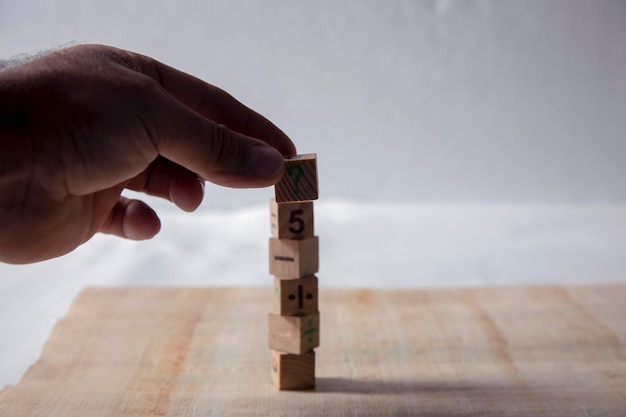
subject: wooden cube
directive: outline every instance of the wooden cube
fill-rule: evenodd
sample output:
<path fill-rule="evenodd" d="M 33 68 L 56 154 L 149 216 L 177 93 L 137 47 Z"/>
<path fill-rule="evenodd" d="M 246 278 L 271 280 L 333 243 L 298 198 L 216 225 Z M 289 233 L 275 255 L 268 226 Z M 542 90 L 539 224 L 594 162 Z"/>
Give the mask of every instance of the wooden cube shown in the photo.
<path fill-rule="evenodd" d="M 271 368 L 271 375 L 273 383 L 281 390 L 294 390 L 311 389 L 315 387 L 315 352 L 311 351 L 300 355 L 288 354 L 276 351 L 272 351 Z"/>
<path fill-rule="evenodd" d="M 297 354 L 303 354 L 319 346 L 320 324 L 319 313 L 316 313 L 303 316 L 282 316 L 270 313 L 269 316 L 269 349 L 276 350 L 286 353 Z"/>
<path fill-rule="evenodd" d="M 318 198 L 318 182 L 316 158 L 316 154 L 304 154 L 291 157 L 285 158 L 285 172 L 283 177 L 275 186 L 275 198 L 278 203 L 285 202 L 315 200 Z"/>
<path fill-rule="evenodd" d="M 271 231 L 273 237 L 281 239 L 300 239 L 313 237 L 314 233 L 314 228 L 313 203 L 309 201 L 303 202 L 299 202 L 277 203 L 273 198 L 270 203 L 270 211 Z"/>
<path fill-rule="evenodd" d="M 301 278 L 312 275 L 318 272 L 319 264 L 319 246 L 318 237 L 314 237 L 298 240 L 292 240 L 272 238 L 269 239 L 269 264 L 270 274 L 288 278 Z"/>
<path fill-rule="evenodd" d="M 274 310 L 275 313 L 283 316 L 291 316 L 312 314 L 318 312 L 318 279 L 314 276 L 310 276 L 304 278 L 296 279 L 280 277 L 275 277 L 274 281 L 275 285 Z"/>

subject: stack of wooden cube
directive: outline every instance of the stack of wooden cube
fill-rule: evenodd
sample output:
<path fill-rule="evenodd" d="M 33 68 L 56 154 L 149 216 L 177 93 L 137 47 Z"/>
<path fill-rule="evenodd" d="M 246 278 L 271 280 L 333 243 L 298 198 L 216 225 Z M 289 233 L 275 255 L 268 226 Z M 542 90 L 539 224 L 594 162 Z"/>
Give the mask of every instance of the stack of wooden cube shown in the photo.
<path fill-rule="evenodd" d="M 316 154 L 304 154 L 285 159 L 285 176 L 275 187 L 275 198 L 270 202 L 272 236 L 269 242 L 269 256 L 270 274 L 274 275 L 274 312 L 269 315 L 269 347 L 272 353 L 271 372 L 273 382 L 280 390 L 310 389 L 315 387 L 315 348 L 319 346 L 320 323 L 318 307 L 318 279 L 314 274 L 318 272 L 319 246 L 318 237 L 314 235 L 313 200 L 318 199 L 318 185 L 316 161 Z"/>

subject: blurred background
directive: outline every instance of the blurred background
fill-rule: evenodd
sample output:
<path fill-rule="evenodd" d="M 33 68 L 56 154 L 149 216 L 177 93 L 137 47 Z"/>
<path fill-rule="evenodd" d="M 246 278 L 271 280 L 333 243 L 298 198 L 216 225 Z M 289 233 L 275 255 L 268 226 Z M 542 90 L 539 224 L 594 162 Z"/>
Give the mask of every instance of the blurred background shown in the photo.
<path fill-rule="evenodd" d="M 223 88 L 279 125 L 297 144 L 301 152 L 319 152 L 323 196 L 383 201 L 458 202 L 618 202 L 626 200 L 626 162 L 626 41 L 626 3 L 622 1 L 550 0 L 499 1 L 435 0 L 254 1 L 222 0 L 153 1 L 1 0 L 0 5 L 0 56 L 4 57 L 56 47 L 70 42 L 103 43 L 146 54 Z M 212 189 L 207 205 L 229 207 L 258 202 L 259 194 Z"/>
<path fill-rule="evenodd" d="M 259 1 L 0 0 L 0 59 L 67 45 L 72 42 L 107 44 L 143 53 L 221 87 L 280 126 L 304 153 L 317 152 L 321 197 L 315 204 L 316 232 L 320 237 L 321 287 L 411 287 L 626 282 L 626 2 L 617 0 L 427 0 Z M 182 214 L 169 204 L 149 199 L 163 220 L 163 231 L 150 242 L 128 242 L 101 235 L 68 256 L 34 265 L 14 266 L 0 264 L 0 385 L 15 383 L 28 364 L 34 361 L 53 324 L 66 313 L 74 296 L 87 285 L 272 285 L 267 271 L 268 201 L 273 190 L 232 190 L 209 185 L 203 206 L 194 214 Z"/>

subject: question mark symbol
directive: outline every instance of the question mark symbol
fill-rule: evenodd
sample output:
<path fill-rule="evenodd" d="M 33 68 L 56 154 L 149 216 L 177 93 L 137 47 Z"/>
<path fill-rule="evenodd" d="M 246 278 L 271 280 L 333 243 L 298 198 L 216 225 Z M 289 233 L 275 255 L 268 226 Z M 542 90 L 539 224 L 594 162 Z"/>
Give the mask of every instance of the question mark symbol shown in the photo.
<path fill-rule="evenodd" d="M 299 183 L 301 179 L 304 174 L 304 172 L 303 168 L 299 165 L 294 165 L 290 167 L 289 167 L 287 171 L 288 176 L 293 178 L 294 182 L 295 190 L 295 194 L 298 195 L 302 192 L 299 188 Z M 295 175 L 294 173 L 295 170 Z"/>

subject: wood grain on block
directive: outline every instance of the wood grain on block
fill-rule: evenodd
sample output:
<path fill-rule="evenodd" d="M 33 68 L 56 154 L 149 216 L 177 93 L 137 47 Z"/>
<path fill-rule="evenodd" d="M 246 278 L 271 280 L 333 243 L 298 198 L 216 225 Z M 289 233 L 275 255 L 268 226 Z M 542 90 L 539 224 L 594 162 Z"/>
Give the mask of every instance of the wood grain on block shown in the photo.
<path fill-rule="evenodd" d="M 269 259 L 270 275 L 292 278 L 301 278 L 312 275 L 318 272 L 319 266 L 319 241 L 317 236 L 299 240 L 294 240 L 271 238 L 269 240 Z"/>
<path fill-rule="evenodd" d="M 299 202 L 277 203 L 273 198 L 270 203 L 270 219 L 272 236 L 281 239 L 300 239 L 313 237 L 314 233 L 314 215 L 313 204 L 311 201 Z"/>
<path fill-rule="evenodd" d="M 272 382 L 281 390 L 296 390 L 311 389 L 315 387 L 315 352 L 313 351 L 298 355 L 284 353 L 277 351 L 272 351 L 271 368 Z"/>
<path fill-rule="evenodd" d="M 269 316 L 269 348 L 286 353 L 297 354 L 302 354 L 311 350 L 319 346 L 320 340 L 320 326 L 319 313 L 316 313 L 303 316 L 282 316 L 270 313 Z"/>
<path fill-rule="evenodd" d="M 317 166 L 316 162 L 317 158 L 316 154 L 304 154 L 291 157 L 285 159 L 285 172 L 281 180 L 275 186 L 275 199 L 278 203 L 285 202 L 315 200 L 318 198 L 318 183 Z"/>
<path fill-rule="evenodd" d="M 305 415 L 331 417 L 426 416 L 625 416 L 626 403 L 626 285 L 564 286 L 451 289 L 356 290 L 320 289 L 320 310 L 326 319 L 321 330 L 322 345 L 315 351 L 315 392 L 295 396 L 275 389 L 268 375 L 271 355 L 267 347 L 267 310 L 273 296 L 268 288 L 101 288 L 84 290 L 52 332 L 38 361 L 29 368 L 17 385 L 0 390 L 0 417 L 51 417 L 240 416 Z M 19 343 L 7 333 L 1 343 Z"/>
<path fill-rule="evenodd" d="M 274 313 L 285 316 L 292 315 L 305 315 L 314 313 L 319 310 L 318 303 L 318 279 L 314 275 L 302 278 L 293 278 L 275 277 L 274 282 Z"/>

